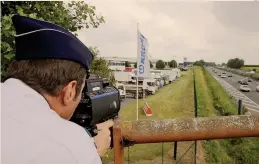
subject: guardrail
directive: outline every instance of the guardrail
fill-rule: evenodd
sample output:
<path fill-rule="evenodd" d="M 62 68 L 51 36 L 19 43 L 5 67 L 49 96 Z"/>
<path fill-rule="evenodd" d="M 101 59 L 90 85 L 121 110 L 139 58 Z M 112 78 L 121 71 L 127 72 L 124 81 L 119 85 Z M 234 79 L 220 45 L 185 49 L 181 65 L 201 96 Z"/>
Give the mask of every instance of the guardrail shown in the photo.
<path fill-rule="evenodd" d="M 225 116 L 211 117 L 189 118 L 178 119 L 156 120 L 145 120 L 129 122 L 123 121 L 123 122 L 118 119 L 115 122 L 113 129 L 114 160 L 114 164 L 123 164 L 124 160 L 124 148 L 135 144 L 148 143 L 172 142 L 177 141 L 194 141 L 198 140 L 221 139 L 233 138 L 248 137 L 259 137 L 259 117 L 253 116 L 242 115 L 240 116 Z"/>

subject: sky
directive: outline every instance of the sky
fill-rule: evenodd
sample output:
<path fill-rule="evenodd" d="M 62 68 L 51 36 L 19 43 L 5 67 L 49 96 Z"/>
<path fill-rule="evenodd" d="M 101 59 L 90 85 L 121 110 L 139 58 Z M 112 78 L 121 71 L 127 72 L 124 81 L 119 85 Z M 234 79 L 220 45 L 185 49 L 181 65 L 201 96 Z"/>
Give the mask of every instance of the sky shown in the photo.
<path fill-rule="evenodd" d="M 184 56 L 189 61 L 194 61 L 202 59 L 208 62 L 225 63 L 231 58 L 241 58 L 245 60 L 245 64 L 259 64 L 259 1 L 253 1 L 247 2 L 243 1 L 220 1 L 194 1 L 158 0 L 84 0 L 88 3 L 96 6 L 96 13 L 103 16 L 106 22 L 95 29 L 94 28 L 84 29 L 78 32 L 80 40 L 88 46 L 97 46 L 100 51 L 100 56 L 137 57 L 137 22 L 139 25 L 139 31 L 149 40 L 149 51 L 151 59 L 160 59 L 167 61 L 174 59 L 178 62 L 182 62 Z"/>

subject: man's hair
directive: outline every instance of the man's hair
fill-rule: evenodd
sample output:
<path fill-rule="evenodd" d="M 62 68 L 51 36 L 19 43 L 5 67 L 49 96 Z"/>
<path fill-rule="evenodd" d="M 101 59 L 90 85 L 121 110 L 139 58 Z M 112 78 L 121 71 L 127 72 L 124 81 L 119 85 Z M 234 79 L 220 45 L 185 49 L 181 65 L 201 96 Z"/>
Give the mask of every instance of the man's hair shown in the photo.
<path fill-rule="evenodd" d="M 81 89 L 84 79 L 86 76 L 86 71 L 84 67 L 77 63 L 72 61 L 67 60 L 55 59 L 47 59 L 43 60 L 30 60 L 14 61 L 9 65 L 8 72 L 8 78 L 15 78 L 20 80 L 35 90 L 40 93 L 48 94 L 52 96 L 57 96 L 63 87 L 73 80 L 77 80 L 76 94 L 75 99 L 80 93 Z"/>

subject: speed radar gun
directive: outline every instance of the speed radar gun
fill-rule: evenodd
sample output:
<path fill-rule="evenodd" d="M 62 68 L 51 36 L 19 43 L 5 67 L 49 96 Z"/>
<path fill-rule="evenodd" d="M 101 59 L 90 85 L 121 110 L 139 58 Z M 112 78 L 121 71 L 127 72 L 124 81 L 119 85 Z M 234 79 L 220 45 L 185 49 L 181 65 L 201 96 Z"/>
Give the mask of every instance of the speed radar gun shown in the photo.
<path fill-rule="evenodd" d="M 96 124 L 104 122 L 110 119 L 115 119 L 118 115 L 118 113 L 120 109 L 120 99 L 119 90 L 116 88 L 110 85 L 108 80 L 109 79 L 105 78 L 96 77 L 91 77 L 87 79 L 86 80 L 85 86 L 83 90 L 82 95 L 80 102 L 73 115 L 70 121 L 71 121 L 83 127 L 90 133 L 92 137 L 96 136 L 98 134 L 98 130 L 97 129 Z M 111 146 L 112 148 L 112 144 L 111 142 Z"/>

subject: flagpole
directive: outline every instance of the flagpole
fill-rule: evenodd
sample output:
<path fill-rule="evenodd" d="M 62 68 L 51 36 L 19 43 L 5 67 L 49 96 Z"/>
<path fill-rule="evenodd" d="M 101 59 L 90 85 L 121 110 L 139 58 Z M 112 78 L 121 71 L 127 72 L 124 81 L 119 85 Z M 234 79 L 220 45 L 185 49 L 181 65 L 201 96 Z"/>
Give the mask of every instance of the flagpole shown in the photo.
<path fill-rule="evenodd" d="M 139 70 L 138 66 L 139 68 L 138 63 L 139 48 L 139 23 L 137 23 L 137 72 L 136 77 L 137 75 L 136 79 L 137 87 L 137 94 L 136 92 L 137 96 L 137 99 L 136 108 L 137 122 L 138 120 L 138 113 L 139 115 L 138 108 L 138 88 L 139 90 L 138 85 L 138 68 Z"/>

